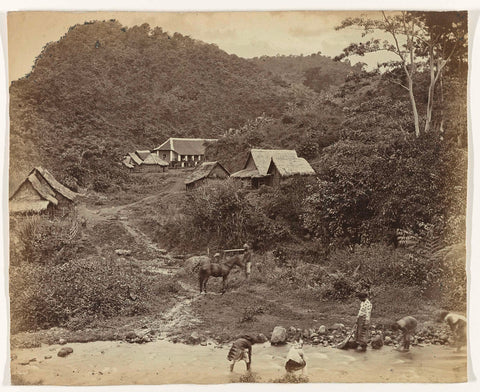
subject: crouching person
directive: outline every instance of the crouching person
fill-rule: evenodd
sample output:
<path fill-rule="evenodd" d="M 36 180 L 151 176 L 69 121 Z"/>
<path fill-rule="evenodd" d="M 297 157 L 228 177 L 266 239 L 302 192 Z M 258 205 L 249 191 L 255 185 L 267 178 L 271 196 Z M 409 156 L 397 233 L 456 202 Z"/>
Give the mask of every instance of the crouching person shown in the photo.
<path fill-rule="evenodd" d="M 287 355 L 285 366 L 286 371 L 290 373 L 301 369 L 303 375 L 303 373 L 306 365 L 306 361 L 304 357 L 303 346 L 303 342 L 300 338 L 300 340 L 295 342 L 290 349 Z"/>
<path fill-rule="evenodd" d="M 448 324 L 452 332 L 457 353 L 462 347 L 467 345 L 467 320 L 464 316 L 454 313 L 443 311 L 440 315 L 440 321 L 443 321 Z"/>
<path fill-rule="evenodd" d="M 400 330 L 402 333 L 400 340 L 400 344 L 398 349 L 401 351 L 409 351 L 411 340 L 415 332 L 418 322 L 414 317 L 410 316 L 406 316 L 391 325 L 391 329 L 394 331 Z"/>
<path fill-rule="evenodd" d="M 255 338 L 249 335 L 243 335 L 243 336 L 235 340 L 227 356 L 227 359 L 232 362 L 230 366 L 230 371 L 232 372 L 234 368 L 236 362 L 243 360 L 246 364 L 247 371 L 250 371 L 251 365 L 252 349 L 252 345 L 256 342 Z"/>

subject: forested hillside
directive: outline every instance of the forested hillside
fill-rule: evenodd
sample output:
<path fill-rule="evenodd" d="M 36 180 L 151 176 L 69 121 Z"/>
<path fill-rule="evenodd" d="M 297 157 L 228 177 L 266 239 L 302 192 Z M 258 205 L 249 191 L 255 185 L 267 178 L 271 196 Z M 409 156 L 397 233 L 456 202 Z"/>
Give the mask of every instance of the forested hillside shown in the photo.
<path fill-rule="evenodd" d="M 350 66 L 350 62 L 337 62 L 319 52 L 304 56 L 291 56 L 279 55 L 274 57 L 264 56 L 253 58 L 251 61 L 270 73 L 274 76 L 274 81 L 280 85 L 287 85 L 290 83 L 303 84 L 308 87 L 317 92 L 328 90 L 330 88 L 337 87 L 345 82 L 346 78 L 350 75 L 361 72 L 362 68 L 362 63 L 357 63 L 354 67 Z"/>
<path fill-rule="evenodd" d="M 12 323 L 19 330 L 65 325 L 87 325 L 99 315 L 106 320 L 114 316 L 163 315 L 166 302 L 191 284 L 195 276 L 183 260 L 185 256 L 238 248 L 247 241 L 255 252 L 254 278 L 228 307 L 234 310 L 237 325 L 239 312 L 249 312 L 244 301 L 257 301 L 250 288 L 261 288 L 258 298 L 290 297 L 319 313 L 331 313 L 335 307 L 315 308 L 326 301 L 351 301 L 358 291 L 373 289 L 376 301 L 385 301 L 385 309 L 377 313 L 391 321 L 401 313 L 430 312 L 418 306 L 425 298 L 436 306 L 465 311 L 466 287 L 465 254 L 467 188 L 467 78 L 468 58 L 466 13 L 440 14 L 402 12 L 378 20 L 347 18 L 339 28 L 362 27 L 375 37 L 339 50 L 338 62 L 321 55 L 244 59 L 177 33 L 172 35 L 145 25 L 126 28 L 114 20 L 74 26 L 60 41 L 46 45 L 30 74 L 10 86 L 10 187 L 40 163 L 65 185 L 84 194 L 76 211 L 66 217 L 30 217 L 15 228 L 20 246 L 11 243 L 11 308 L 26 315 Z M 251 148 L 290 148 L 309 161 L 317 174 L 286 179 L 278 186 L 250 189 L 234 179 L 208 182 L 191 192 L 185 192 L 184 182 L 189 170 L 170 170 L 166 173 L 130 173 L 120 162 L 123 155 L 135 149 L 150 149 L 171 137 L 218 137 L 206 148 L 206 159 L 217 160 L 231 172 L 241 169 Z M 371 72 L 348 64 L 345 57 L 383 50 L 398 51 L 399 59 Z M 167 280 L 135 263 L 143 261 L 157 269 L 161 255 L 175 267 L 187 268 Z M 408 35 L 421 30 L 421 35 L 410 38 L 411 45 L 397 47 L 378 39 L 378 32 Z M 228 329 L 227 323 L 215 313 L 212 322 Z M 418 29 L 404 29 L 407 22 Z M 313 306 L 303 303 L 309 297 Z"/>

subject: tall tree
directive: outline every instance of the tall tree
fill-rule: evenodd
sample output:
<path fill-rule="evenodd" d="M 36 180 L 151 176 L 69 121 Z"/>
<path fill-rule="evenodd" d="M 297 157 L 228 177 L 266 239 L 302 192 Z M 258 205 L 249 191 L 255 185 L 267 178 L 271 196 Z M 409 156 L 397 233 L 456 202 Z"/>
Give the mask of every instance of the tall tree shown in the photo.
<path fill-rule="evenodd" d="M 406 86 L 401 78 L 393 80 L 408 91 L 413 115 L 416 137 L 420 137 L 420 121 L 414 91 L 414 78 L 419 69 L 428 69 L 430 73 L 427 108 L 425 124 L 423 131 L 428 132 L 431 127 L 435 87 L 444 68 L 450 60 L 464 51 L 466 46 L 467 23 L 465 13 L 449 13 L 409 12 L 405 11 L 386 14 L 382 10 L 381 18 L 375 19 L 362 16 L 355 18 L 346 18 L 336 30 L 352 27 L 360 27 L 363 31 L 362 36 L 383 34 L 387 34 L 391 39 L 382 40 L 376 37 L 364 43 L 353 43 L 343 50 L 342 54 L 335 58 L 339 60 L 354 54 L 362 56 L 372 52 L 385 51 L 395 54 L 398 60 L 382 64 L 391 68 L 401 68 L 406 79 Z"/>
<path fill-rule="evenodd" d="M 468 59 L 468 45 L 467 41 L 468 27 L 467 12 L 421 12 L 416 11 L 408 13 L 413 17 L 418 19 L 422 28 L 417 41 L 417 56 L 427 57 L 427 65 L 430 77 L 430 82 L 428 92 L 428 98 L 424 131 L 427 132 L 431 129 L 434 101 L 435 87 L 440 80 L 441 96 L 443 100 L 443 90 L 442 75 L 447 64 L 452 60 L 452 68 L 457 68 L 457 73 L 463 68 L 462 65 L 466 63 Z M 439 128 L 443 131 L 443 117 Z"/>

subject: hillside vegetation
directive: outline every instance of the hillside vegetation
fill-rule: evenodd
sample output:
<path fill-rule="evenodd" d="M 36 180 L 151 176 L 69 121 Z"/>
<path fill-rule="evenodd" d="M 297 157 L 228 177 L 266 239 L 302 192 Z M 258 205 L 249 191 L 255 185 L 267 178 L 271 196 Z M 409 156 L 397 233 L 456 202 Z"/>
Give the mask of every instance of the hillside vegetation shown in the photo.
<path fill-rule="evenodd" d="M 357 290 L 372 289 L 380 303 L 383 294 L 394 303 L 399 291 L 404 297 L 401 312 L 415 314 L 422 299 L 429 300 L 429 306 L 464 310 L 466 294 L 465 251 L 467 176 L 467 73 L 446 67 L 436 93 L 430 131 L 416 137 L 409 93 L 396 83 L 403 75 L 396 70 L 370 72 L 319 55 L 266 58 L 247 60 L 228 54 L 216 47 L 178 34 L 171 35 L 145 25 L 126 28 L 114 20 L 74 26 L 62 39 L 45 47 L 28 76 L 11 84 L 10 187 L 36 165 L 42 164 L 67 186 L 85 192 L 82 209 L 86 221 L 78 237 L 69 242 L 65 235 L 78 223 L 78 215 L 52 221 L 44 219 L 14 223 L 21 246 L 12 250 L 11 287 L 15 288 L 11 306 L 19 315 L 26 308 L 25 317 L 17 317 L 12 323 L 18 331 L 60 325 L 86 326 L 93 318 L 100 323 L 114 316 L 160 315 L 174 299 L 168 293 L 183 295 L 183 288 L 196 292 L 195 274 L 173 255 L 198 254 L 240 246 L 249 241 L 255 253 L 253 285 L 264 298 L 288 291 L 293 301 L 313 309 L 321 301 L 334 309 L 342 301 L 351 304 Z M 277 188 L 245 189 L 232 179 L 203 186 L 186 195 L 183 182 L 189 172 L 175 169 L 160 175 L 132 175 L 118 163 L 125 152 L 152 147 L 173 136 L 219 138 L 207 146 L 207 159 L 220 161 L 231 173 L 242 168 L 250 148 L 293 148 L 315 168 L 316 176 L 289 179 Z M 429 73 L 421 66 L 413 79 L 420 124 L 424 122 L 429 93 Z M 160 255 L 175 266 L 187 268 L 174 277 L 155 275 Z M 398 246 L 398 229 L 410 232 L 415 244 L 411 248 Z M 385 305 L 380 316 L 386 320 L 400 310 Z M 132 258 L 117 257 L 116 250 L 131 247 Z M 239 301 L 231 311 L 238 312 L 246 304 Z M 73 276 L 79 276 L 77 286 L 70 285 Z M 218 319 L 218 325 L 223 328 L 228 321 Z"/>

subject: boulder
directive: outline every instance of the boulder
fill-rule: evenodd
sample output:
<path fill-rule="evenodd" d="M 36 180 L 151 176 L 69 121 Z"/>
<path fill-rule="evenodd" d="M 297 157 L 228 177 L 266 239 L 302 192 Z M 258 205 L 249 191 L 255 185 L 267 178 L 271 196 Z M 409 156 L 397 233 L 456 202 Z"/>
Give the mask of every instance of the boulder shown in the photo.
<path fill-rule="evenodd" d="M 345 325 L 341 323 L 336 323 L 332 325 L 330 329 L 333 330 L 343 330 L 345 329 Z"/>
<path fill-rule="evenodd" d="M 290 326 L 287 332 L 287 333 L 289 337 L 293 337 L 296 336 L 297 332 L 297 329 L 295 327 L 291 326 Z"/>
<path fill-rule="evenodd" d="M 57 356 L 61 357 L 65 357 L 70 354 L 73 353 L 73 349 L 70 347 L 63 347 L 58 351 Z"/>
<path fill-rule="evenodd" d="M 392 343 L 392 338 L 390 336 L 386 336 L 384 339 L 384 344 L 387 345 L 391 345 Z"/>
<path fill-rule="evenodd" d="M 63 345 L 64 345 L 68 342 L 64 339 L 62 338 L 60 338 L 58 342 L 58 344 Z"/>
<path fill-rule="evenodd" d="M 258 343 L 264 343 L 268 341 L 268 338 L 262 333 L 261 333 L 257 335 L 257 339 L 256 339 Z"/>
<path fill-rule="evenodd" d="M 199 344 L 202 340 L 198 333 L 196 332 L 192 332 L 188 339 L 188 343 L 191 344 L 196 345 L 194 344 Z"/>
<path fill-rule="evenodd" d="M 272 345 L 276 345 L 285 344 L 286 342 L 287 337 L 287 333 L 285 328 L 280 326 L 276 326 L 273 331 L 270 340 Z"/>
<path fill-rule="evenodd" d="M 131 343 L 135 341 L 138 337 L 138 335 L 133 331 L 131 331 L 126 334 L 125 339 L 127 342 L 131 342 Z"/>
<path fill-rule="evenodd" d="M 371 344 L 372 349 L 379 349 L 384 345 L 384 341 L 382 336 L 380 333 L 379 335 L 375 335 L 372 339 Z"/>
<path fill-rule="evenodd" d="M 116 249 L 115 252 L 117 255 L 122 256 L 130 256 L 131 254 L 131 250 L 120 249 Z"/>
<path fill-rule="evenodd" d="M 325 335 L 327 332 L 327 330 L 325 326 L 323 325 L 321 325 L 318 330 L 318 334 L 321 335 Z"/>

